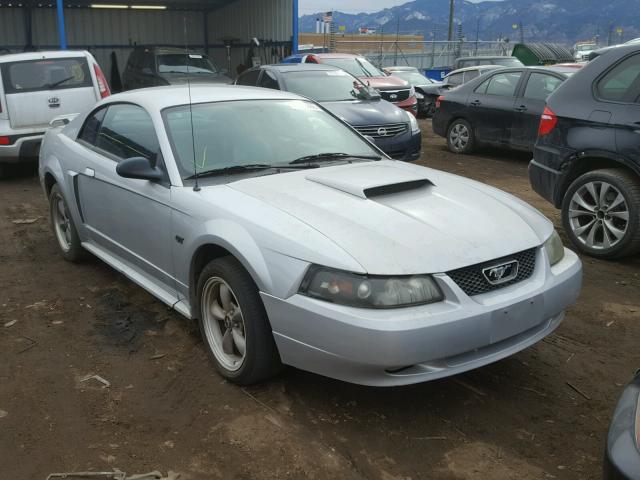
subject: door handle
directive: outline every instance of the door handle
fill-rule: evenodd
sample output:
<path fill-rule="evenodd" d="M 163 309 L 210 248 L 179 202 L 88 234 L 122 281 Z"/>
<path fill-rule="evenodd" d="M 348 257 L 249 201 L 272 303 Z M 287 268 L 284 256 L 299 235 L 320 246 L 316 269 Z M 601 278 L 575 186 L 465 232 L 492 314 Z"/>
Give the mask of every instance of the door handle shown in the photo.
<path fill-rule="evenodd" d="M 90 177 L 95 177 L 95 172 L 93 169 L 86 167 L 88 168 L 85 168 L 84 172 L 83 172 L 85 176 Z"/>
<path fill-rule="evenodd" d="M 482 103 L 478 100 L 476 100 L 472 102 L 471 101 L 470 106 L 474 106 L 474 107 L 482 105 L 480 104 Z"/>
<path fill-rule="evenodd" d="M 525 112 L 527 111 L 527 107 L 524 105 L 520 105 L 520 106 L 515 108 L 515 111 L 520 113 Z"/>

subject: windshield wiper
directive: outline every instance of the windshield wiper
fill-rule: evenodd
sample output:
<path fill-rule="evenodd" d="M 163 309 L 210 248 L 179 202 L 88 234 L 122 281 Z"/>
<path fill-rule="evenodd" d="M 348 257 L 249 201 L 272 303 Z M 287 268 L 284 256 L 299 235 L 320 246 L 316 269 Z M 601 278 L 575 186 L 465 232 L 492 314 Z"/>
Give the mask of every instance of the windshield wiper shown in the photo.
<path fill-rule="evenodd" d="M 304 164 L 309 162 L 328 161 L 332 161 L 351 158 L 357 159 L 372 160 L 379 160 L 382 158 L 380 156 L 372 155 L 356 155 L 344 153 L 333 153 L 321 153 L 313 155 L 304 156 L 294 160 L 289 163 L 291 165 L 300 164 Z"/>
<path fill-rule="evenodd" d="M 240 173 L 273 169 L 277 170 L 280 169 L 294 169 L 317 168 L 317 165 L 303 165 L 293 166 L 289 164 L 281 165 L 283 164 L 274 164 L 270 165 L 266 164 L 250 164 L 246 165 L 236 165 L 222 168 L 200 171 L 184 179 L 187 180 L 198 178 L 224 175 Z"/>
<path fill-rule="evenodd" d="M 49 89 L 55 88 L 55 87 L 60 85 L 66 82 L 75 78 L 74 76 L 70 76 L 70 77 L 64 79 L 50 84 L 48 84 L 45 86 Z"/>

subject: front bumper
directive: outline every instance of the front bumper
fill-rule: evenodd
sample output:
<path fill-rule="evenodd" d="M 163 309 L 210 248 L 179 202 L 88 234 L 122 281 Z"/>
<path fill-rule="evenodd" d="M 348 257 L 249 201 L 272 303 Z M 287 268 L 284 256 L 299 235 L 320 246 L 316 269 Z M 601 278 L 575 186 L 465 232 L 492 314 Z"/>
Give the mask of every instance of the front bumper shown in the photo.
<path fill-rule="evenodd" d="M 425 306 L 384 310 L 359 309 L 332 304 L 297 294 L 287 299 L 280 299 L 266 294 L 262 295 L 282 361 L 287 364 L 326 376 L 358 384 L 377 386 L 391 386 L 418 383 L 452 375 L 483 366 L 511 355 L 537 342 L 553 331 L 562 322 L 564 309 L 576 300 L 581 289 L 582 267 L 577 255 L 567 249 L 564 260 L 550 268 L 543 248 L 537 251 L 536 271 L 528 280 L 482 295 L 468 297 L 446 273 L 434 276 L 446 296 L 445 301 Z"/>
<path fill-rule="evenodd" d="M 14 136 L 8 135 L 11 140 L 11 145 L 0 145 L 0 163 L 10 163 L 33 162 L 37 162 L 40 147 L 44 133 L 35 133 L 37 134 L 16 135 Z"/>
<path fill-rule="evenodd" d="M 640 394 L 640 374 L 626 388 L 616 408 L 608 434 L 604 468 L 604 480 L 640 480 L 640 452 L 635 440 L 635 428 L 636 416 Z"/>
<path fill-rule="evenodd" d="M 408 132 L 397 137 L 383 138 L 375 138 L 375 145 L 392 158 L 397 160 L 410 161 L 416 160 L 420 157 L 422 146 L 422 136 L 421 132 L 416 133 Z"/>

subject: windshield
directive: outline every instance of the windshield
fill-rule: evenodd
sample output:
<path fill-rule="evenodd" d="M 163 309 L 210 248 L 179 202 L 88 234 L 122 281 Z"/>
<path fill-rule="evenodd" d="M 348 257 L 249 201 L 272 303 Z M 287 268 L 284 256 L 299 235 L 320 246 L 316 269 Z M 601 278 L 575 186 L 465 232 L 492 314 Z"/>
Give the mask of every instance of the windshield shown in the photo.
<path fill-rule="evenodd" d="M 286 90 L 292 92 L 305 96 L 319 102 L 355 100 L 359 98 L 359 93 L 362 89 L 366 88 L 364 84 L 346 72 L 341 70 L 330 71 L 289 72 L 285 74 Z"/>
<path fill-rule="evenodd" d="M 164 54 L 158 56 L 158 73 L 205 74 L 216 74 L 219 72 L 212 63 L 206 56 L 198 54 Z"/>
<path fill-rule="evenodd" d="M 390 75 L 398 77 L 408 82 L 413 85 L 424 85 L 433 83 L 431 80 L 417 72 L 405 71 L 395 71 L 390 73 L 392 74 Z"/>
<path fill-rule="evenodd" d="M 491 59 L 491 63 L 494 65 L 498 65 L 508 67 L 516 67 L 523 66 L 523 64 L 517 58 L 506 57 L 502 58 Z"/>
<path fill-rule="evenodd" d="M 359 77 L 386 76 L 366 59 L 361 57 L 354 57 L 352 58 L 322 58 L 321 63 L 328 64 L 342 69 L 354 76 Z"/>
<path fill-rule="evenodd" d="M 360 156 L 380 156 L 366 140 L 357 135 L 344 124 L 310 101 L 298 100 L 251 100 L 210 103 L 193 105 L 193 141 L 189 105 L 166 108 L 163 113 L 166 128 L 179 171 L 183 179 L 194 175 L 194 162 L 198 172 L 244 165 L 283 165 L 302 157 L 330 152 L 337 152 Z M 195 143 L 195 161 L 193 151 Z"/>
<path fill-rule="evenodd" d="M 22 93 L 46 90 L 92 87 L 92 82 L 86 58 L 79 58 L 65 58 L 34 60 L 6 63 L 2 65 L 2 77 L 5 93 Z"/>

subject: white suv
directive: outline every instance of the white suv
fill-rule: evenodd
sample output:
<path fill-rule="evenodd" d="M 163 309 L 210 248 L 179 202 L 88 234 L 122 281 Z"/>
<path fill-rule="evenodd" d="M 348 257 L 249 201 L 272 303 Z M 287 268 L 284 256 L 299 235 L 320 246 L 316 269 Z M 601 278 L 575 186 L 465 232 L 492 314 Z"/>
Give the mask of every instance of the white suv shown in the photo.
<path fill-rule="evenodd" d="M 49 51 L 0 55 L 0 178 L 8 165 L 22 162 L 37 161 L 40 143 L 53 118 L 80 113 L 88 109 L 99 100 L 111 95 L 105 76 L 93 56 L 87 51 Z"/>

